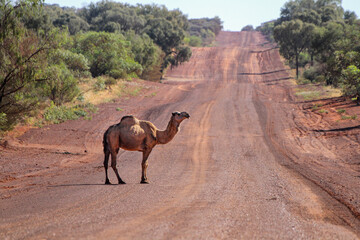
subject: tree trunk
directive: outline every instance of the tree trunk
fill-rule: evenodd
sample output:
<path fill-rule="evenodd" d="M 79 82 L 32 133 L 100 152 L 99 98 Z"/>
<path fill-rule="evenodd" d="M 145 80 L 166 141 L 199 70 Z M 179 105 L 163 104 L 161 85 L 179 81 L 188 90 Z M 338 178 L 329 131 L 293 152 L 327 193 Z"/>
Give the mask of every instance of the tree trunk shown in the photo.
<path fill-rule="evenodd" d="M 299 60 L 298 57 L 299 59 L 299 54 L 296 54 L 296 77 L 298 80 L 299 74 Z"/>

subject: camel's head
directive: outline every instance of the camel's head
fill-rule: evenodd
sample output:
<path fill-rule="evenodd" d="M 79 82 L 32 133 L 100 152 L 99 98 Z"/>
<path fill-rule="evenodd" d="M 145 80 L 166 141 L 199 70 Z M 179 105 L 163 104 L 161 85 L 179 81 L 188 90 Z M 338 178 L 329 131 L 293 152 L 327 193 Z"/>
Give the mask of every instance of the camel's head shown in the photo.
<path fill-rule="evenodd" d="M 173 118 L 176 122 L 180 123 L 185 119 L 191 118 L 190 117 L 190 115 L 186 112 L 173 112 L 172 115 L 172 120 Z"/>

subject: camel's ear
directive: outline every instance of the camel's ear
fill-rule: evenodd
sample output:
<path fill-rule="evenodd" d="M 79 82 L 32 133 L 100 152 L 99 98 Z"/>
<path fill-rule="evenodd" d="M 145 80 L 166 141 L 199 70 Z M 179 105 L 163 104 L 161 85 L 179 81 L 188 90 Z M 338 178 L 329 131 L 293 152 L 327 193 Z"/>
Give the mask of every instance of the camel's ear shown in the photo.
<path fill-rule="evenodd" d="M 176 114 L 176 112 L 174 112 L 173 111 L 172 116 L 175 116 Z"/>

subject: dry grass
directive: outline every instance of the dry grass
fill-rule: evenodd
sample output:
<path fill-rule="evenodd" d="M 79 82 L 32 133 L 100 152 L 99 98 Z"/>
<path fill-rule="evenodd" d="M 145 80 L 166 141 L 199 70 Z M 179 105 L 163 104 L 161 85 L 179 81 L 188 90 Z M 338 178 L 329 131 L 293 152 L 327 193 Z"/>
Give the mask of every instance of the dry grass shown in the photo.
<path fill-rule="evenodd" d="M 303 100 L 308 101 L 322 99 L 328 98 L 339 97 L 341 96 L 341 90 L 334 88 L 330 86 L 324 86 L 320 84 L 306 84 L 302 85 L 298 85 L 294 88 L 295 94 L 299 100 Z"/>
<path fill-rule="evenodd" d="M 94 90 L 94 84 L 97 79 L 88 79 L 88 80 L 80 84 L 80 88 L 82 92 L 83 100 L 84 102 L 88 102 L 95 105 L 106 102 L 110 102 L 116 99 L 123 97 L 128 97 L 137 96 L 140 94 L 144 87 L 142 84 L 134 81 L 117 80 L 116 84 L 108 86 L 102 90 Z"/>

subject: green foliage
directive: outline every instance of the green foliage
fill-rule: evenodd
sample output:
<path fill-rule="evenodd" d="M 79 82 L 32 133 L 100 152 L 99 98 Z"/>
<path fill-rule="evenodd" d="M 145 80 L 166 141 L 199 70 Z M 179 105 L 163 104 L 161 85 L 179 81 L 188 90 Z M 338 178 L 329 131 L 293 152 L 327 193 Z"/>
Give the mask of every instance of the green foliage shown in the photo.
<path fill-rule="evenodd" d="M 196 20 L 200 27 L 197 35 L 190 35 L 186 32 L 189 28 L 189 22 L 186 16 L 179 10 L 168 10 L 165 6 L 151 5 L 138 5 L 134 6 L 106 0 L 91 4 L 81 9 L 48 5 L 42 6 L 43 0 L 20 0 L 16 1 L 4 0 L 0 2 L 0 123 L 1 130 L 10 127 L 32 111 L 44 106 L 44 102 L 51 100 L 54 105 L 47 110 L 47 119 L 51 118 L 50 112 L 60 115 L 59 119 L 72 119 L 73 114 L 78 115 L 84 115 L 82 111 L 68 111 L 64 109 L 60 110 L 62 104 L 73 101 L 77 96 L 79 101 L 84 100 L 83 96 L 79 95 L 78 82 L 90 77 L 98 77 L 106 75 L 108 77 L 97 79 L 94 88 L 100 90 L 117 83 L 117 78 L 131 79 L 139 76 L 145 79 L 160 79 L 163 70 L 170 65 L 175 66 L 191 58 L 191 49 L 184 45 L 184 36 L 189 35 L 189 39 L 188 43 L 193 46 L 210 45 L 222 28 L 220 18 Z M 137 94 L 140 90 L 129 90 L 128 95 Z"/>
<path fill-rule="evenodd" d="M 46 66 L 46 54 L 48 50 L 55 47 L 53 40 L 54 34 L 51 32 L 46 35 L 43 33 L 37 33 L 24 27 L 24 24 L 19 20 L 26 15 L 29 16 L 36 13 L 41 6 L 41 1 L 29 0 L 22 0 L 14 3 L 11 1 L 0 1 L 0 8 L 1 12 L 0 17 L 0 61 L 1 65 L 0 72 L 0 112 L 6 114 L 8 127 L 12 125 L 23 115 L 36 107 L 38 103 L 39 95 L 35 87 L 40 82 L 47 81 L 41 74 L 44 70 Z"/>
<path fill-rule="evenodd" d="M 346 113 L 346 110 L 344 109 L 338 109 L 337 111 L 336 109 L 337 113 L 341 114 Z"/>
<path fill-rule="evenodd" d="M 356 13 L 353 11 L 347 11 L 349 10 L 345 11 L 344 15 L 344 19 L 347 24 L 352 25 L 355 23 L 356 23 L 357 17 Z"/>
<path fill-rule="evenodd" d="M 355 114 L 350 116 L 346 115 L 342 115 L 341 118 L 343 120 L 347 120 L 351 119 L 352 120 L 356 120 L 358 116 Z"/>
<path fill-rule="evenodd" d="M 66 7 L 62 8 L 57 5 L 53 4 L 55 5 L 45 5 L 43 9 L 43 18 L 46 18 L 52 25 L 61 29 L 67 29 L 70 34 L 73 35 L 77 33 L 82 32 L 88 31 L 90 27 L 88 23 L 83 19 L 79 16 L 77 14 L 76 9 Z"/>
<path fill-rule="evenodd" d="M 6 130 L 7 119 L 6 114 L 7 113 L 0 113 L 0 131 Z"/>
<path fill-rule="evenodd" d="M 318 68 L 319 67 L 315 67 L 313 66 L 311 67 L 307 69 L 306 68 L 304 72 L 303 73 L 303 77 L 306 79 L 310 80 L 312 82 L 321 82 L 322 78 L 321 77 L 320 78 L 321 74 Z"/>
<path fill-rule="evenodd" d="M 167 56 L 164 61 L 163 66 L 164 70 L 170 63 L 171 65 L 172 66 L 177 66 L 183 62 L 188 61 L 190 58 L 192 54 L 191 50 L 189 47 L 185 46 L 180 46 L 179 48 L 172 52 L 172 54 Z"/>
<path fill-rule="evenodd" d="M 351 65 L 344 70 L 342 72 L 342 89 L 345 96 L 353 96 L 357 97 L 357 101 L 359 102 L 360 94 L 360 69 L 353 65 Z"/>
<path fill-rule="evenodd" d="M 112 85 L 115 85 L 117 82 L 117 80 L 111 77 L 107 77 L 105 81 L 105 85 L 109 87 Z"/>
<path fill-rule="evenodd" d="M 219 17 L 215 16 L 217 17 L 212 18 L 208 18 L 192 19 L 189 20 L 189 25 L 188 34 L 190 35 L 189 44 L 191 46 L 207 46 L 213 43 L 215 39 L 215 38 L 220 32 L 223 27 L 222 22 Z M 200 45 L 198 38 L 200 38 Z"/>
<path fill-rule="evenodd" d="M 280 50 L 286 59 L 291 63 L 295 61 L 294 67 L 305 66 L 309 63 L 312 66 L 304 71 L 304 77 L 312 81 L 323 82 L 336 87 L 342 84 L 344 94 L 356 95 L 357 84 L 356 80 L 354 67 L 360 69 L 360 22 L 354 12 L 350 11 L 345 11 L 341 6 L 341 0 L 289 0 L 281 9 L 280 17 L 275 21 L 274 38 L 280 46 Z M 293 38 L 306 24 L 312 25 L 313 30 L 304 32 L 303 35 Z M 268 23 L 262 25 L 259 29 L 265 34 L 271 34 L 271 29 Z M 307 57 L 301 65 L 301 55 L 305 56 L 310 56 L 310 61 Z M 297 24 L 296 29 L 289 26 L 295 26 L 295 23 L 300 21 L 304 24 Z M 302 44 L 303 40 L 309 44 Z M 304 47 L 295 47 L 296 45 Z"/>
<path fill-rule="evenodd" d="M 319 109 L 319 107 L 322 107 L 322 104 L 314 104 L 312 108 L 313 111 L 315 111 Z"/>
<path fill-rule="evenodd" d="M 72 101 L 80 92 L 77 81 L 74 77 L 71 72 L 66 66 L 65 64 L 62 63 L 58 64 L 49 66 L 45 73 L 48 79 L 45 84 L 42 84 L 42 88 L 44 89 L 44 95 L 49 97 L 56 105 L 60 105 L 64 103 Z"/>
<path fill-rule="evenodd" d="M 138 35 L 133 31 L 128 31 L 125 36 L 127 40 L 131 43 L 131 50 L 135 61 L 141 64 L 143 71 L 141 77 L 147 80 L 148 73 L 152 71 L 156 66 L 160 65 L 161 61 L 160 62 L 161 54 L 161 50 L 151 39 L 147 34 Z"/>
<path fill-rule="evenodd" d="M 254 31 L 254 27 L 251 25 L 247 25 L 245 26 L 240 30 L 243 31 Z"/>
<path fill-rule="evenodd" d="M 296 70 L 297 79 L 299 75 L 298 67 L 299 69 L 299 56 L 305 49 L 309 47 L 313 37 L 313 33 L 316 25 L 309 23 L 305 23 L 298 19 L 294 20 L 286 21 L 279 25 L 274 28 L 274 37 L 280 46 L 280 51 L 283 56 L 288 60 L 295 60 Z"/>
<path fill-rule="evenodd" d="M 273 36 L 274 24 L 276 22 L 272 21 L 269 21 L 271 22 L 266 22 L 261 24 L 261 26 L 257 27 L 256 30 L 261 32 L 267 39 L 268 41 L 273 42 L 275 41 Z"/>
<path fill-rule="evenodd" d="M 105 89 L 106 87 L 105 81 L 103 77 L 97 77 L 95 82 L 93 86 L 94 90 L 96 91 L 100 91 Z"/>
<path fill-rule="evenodd" d="M 81 117 L 88 117 L 90 113 L 95 111 L 95 110 L 94 106 L 90 104 L 84 105 L 78 105 L 71 107 L 62 106 L 58 106 L 51 102 L 51 104 L 45 111 L 43 115 L 44 119 L 47 123 L 52 123 L 57 124 L 63 122 L 67 120 L 75 120 Z"/>
<path fill-rule="evenodd" d="M 64 63 L 69 70 L 71 70 L 72 74 L 76 77 L 87 77 L 91 76 L 89 71 L 90 69 L 89 65 L 88 60 L 84 55 L 77 53 L 71 52 L 70 50 L 62 49 L 58 49 L 49 56 L 49 61 L 54 64 L 60 64 Z"/>
<path fill-rule="evenodd" d="M 146 23 L 145 16 L 141 14 L 138 14 L 138 9 L 125 4 L 115 2 L 111 1 L 101 1 L 96 3 L 92 3 L 87 7 L 80 10 L 80 16 L 84 18 L 90 25 L 90 29 L 93 31 L 120 32 L 119 31 L 125 32 L 131 30 L 136 31 L 134 32 L 139 33 L 143 30 Z"/>
<path fill-rule="evenodd" d="M 190 35 L 188 44 L 192 47 L 201 47 L 202 45 L 202 39 L 200 37 L 196 36 L 191 36 Z"/>
<path fill-rule="evenodd" d="M 87 32 L 87 33 L 76 35 L 74 47 L 77 52 L 83 54 L 88 59 L 90 67 L 90 71 L 93 77 L 104 75 L 108 75 L 114 78 L 125 78 L 128 74 L 133 73 L 140 75 L 142 71 L 141 65 L 135 61 L 132 55 L 130 43 L 128 42 L 122 34 L 101 32 Z"/>

